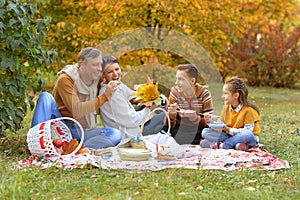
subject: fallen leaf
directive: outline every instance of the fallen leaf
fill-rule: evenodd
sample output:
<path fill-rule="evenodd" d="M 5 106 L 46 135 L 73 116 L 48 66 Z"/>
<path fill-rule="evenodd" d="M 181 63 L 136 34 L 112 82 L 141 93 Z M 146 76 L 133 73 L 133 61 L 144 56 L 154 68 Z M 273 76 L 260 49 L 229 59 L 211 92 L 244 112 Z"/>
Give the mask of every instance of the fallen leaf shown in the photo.
<path fill-rule="evenodd" d="M 113 172 L 108 174 L 108 175 L 112 177 L 116 177 L 117 175 L 118 174 Z"/>
<path fill-rule="evenodd" d="M 200 185 L 199 187 L 198 185 L 196 189 L 199 190 L 203 190 L 204 188 L 204 187 Z"/>
<path fill-rule="evenodd" d="M 249 191 L 255 191 L 257 189 L 253 188 L 255 187 L 247 186 L 245 189 Z"/>
<path fill-rule="evenodd" d="M 248 184 L 251 183 L 257 183 L 259 181 L 256 179 L 252 180 L 250 180 L 247 182 Z"/>
<path fill-rule="evenodd" d="M 265 132 L 266 131 L 270 130 L 270 126 L 266 125 L 264 127 Z"/>
<path fill-rule="evenodd" d="M 97 178 L 97 176 L 98 175 L 94 174 L 89 178 Z"/>
<path fill-rule="evenodd" d="M 23 147 L 21 147 L 16 150 L 20 153 L 23 153 L 27 150 Z"/>

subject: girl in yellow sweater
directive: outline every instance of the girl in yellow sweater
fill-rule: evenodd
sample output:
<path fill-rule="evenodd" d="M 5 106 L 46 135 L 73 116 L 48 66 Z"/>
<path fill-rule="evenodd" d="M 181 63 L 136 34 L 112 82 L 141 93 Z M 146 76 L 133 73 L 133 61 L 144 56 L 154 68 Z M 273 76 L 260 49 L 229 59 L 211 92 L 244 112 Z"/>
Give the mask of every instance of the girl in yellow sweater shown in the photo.
<path fill-rule="evenodd" d="M 233 78 L 224 83 L 223 89 L 223 93 L 222 97 L 224 101 L 224 105 L 221 114 L 220 119 L 226 125 L 222 128 L 216 129 L 209 128 L 205 128 L 202 133 L 203 140 L 200 142 L 200 146 L 204 148 L 208 148 L 210 147 L 214 149 L 220 148 L 229 149 L 246 150 L 258 144 L 260 131 L 259 120 L 260 122 L 259 110 L 256 106 L 247 99 L 248 94 L 248 90 L 245 84 L 241 79 L 237 78 Z"/>

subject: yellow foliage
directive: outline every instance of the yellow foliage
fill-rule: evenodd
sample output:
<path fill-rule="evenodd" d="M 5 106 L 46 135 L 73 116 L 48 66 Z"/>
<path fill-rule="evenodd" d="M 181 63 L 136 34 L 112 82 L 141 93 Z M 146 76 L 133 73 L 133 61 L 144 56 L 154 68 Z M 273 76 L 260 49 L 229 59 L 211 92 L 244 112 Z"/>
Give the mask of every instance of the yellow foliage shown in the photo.
<path fill-rule="evenodd" d="M 181 32 L 187 35 L 200 44 L 209 53 L 212 58 L 221 68 L 221 73 L 223 63 L 217 60 L 220 57 L 225 57 L 229 47 L 233 43 L 250 27 L 254 30 L 262 30 L 266 29 L 265 22 L 270 22 L 283 23 L 284 26 L 290 26 L 289 22 L 299 25 L 299 15 L 296 9 L 299 9 L 299 0 L 283 0 L 279 1 L 275 0 L 266 1 L 260 0 L 237 0 L 197 1 L 180 0 L 176 1 L 170 0 L 159 1 L 153 0 L 129 0 L 125 1 L 93 0 L 82 0 L 80 1 L 70 0 L 68 1 L 52 1 L 43 7 L 43 12 L 51 17 L 51 28 L 45 42 L 46 45 L 51 45 L 57 50 L 60 57 L 59 60 L 63 63 L 72 63 L 76 61 L 77 54 L 82 48 L 88 45 L 92 45 L 96 46 L 106 40 L 118 34 L 128 30 L 143 27 L 153 27 L 149 32 L 155 36 L 160 36 L 159 41 L 163 41 L 168 35 L 168 33 L 159 32 L 159 28 L 163 28 Z M 144 63 L 147 63 L 150 58 L 157 57 L 160 62 L 170 66 L 174 66 L 185 61 L 179 56 L 174 56 L 169 52 L 163 52 L 143 48 L 145 49 L 134 49 L 121 55 L 121 66 L 138 66 Z M 114 47 L 119 53 L 122 46 Z"/>
<path fill-rule="evenodd" d="M 142 84 L 137 90 L 137 97 L 141 99 L 143 103 L 144 102 L 147 102 L 152 101 L 158 98 L 159 97 L 158 88 L 158 83 L 154 84 L 152 83 L 148 83 L 146 84 Z"/>

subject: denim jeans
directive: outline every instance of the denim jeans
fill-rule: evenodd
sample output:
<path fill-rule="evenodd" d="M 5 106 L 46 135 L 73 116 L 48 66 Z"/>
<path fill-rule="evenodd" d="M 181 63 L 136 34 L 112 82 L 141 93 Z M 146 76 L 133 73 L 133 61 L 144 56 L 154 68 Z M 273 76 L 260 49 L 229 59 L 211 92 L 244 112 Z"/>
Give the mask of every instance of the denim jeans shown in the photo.
<path fill-rule="evenodd" d="M 61 115 L 57 107 L 57 105 L 53 97 L 50 93 L 46 92 L 42 92 L 39 96 L 36 105 L 31 124 L 31 128 L 32 127 L 45 121 L 47 121 L 51 119 L 53 119 L 61 117 Z"/>
<path fill-rule="evenodd" d="M 214 130 L 210 128 L 204 128 L 202 132 L 202 136 L 204 139 L 201 143 L 201 147 L 205 148 L 209 148 L 210 146 L 216 142 L 220 142 L 224 143 L 224 149 L 230 149 L 234 148 L 237 143 L 244 143 L 249 145 L 250 147 L 255 146 L 258 144 L 258 139 L 251 131 L 247 130 L 245 130 L 233 136 L 228 136 L 225 132 L 221 132 Z"/>
<path fill-rule="evenodd" d="M 89 149 L 98 149 L 116 146 L 122 139 L 122 134 L 118 129 L 112 128 L 93 128 L 88 130 L 84 130 L 84 143 L 83 141 L 84 147 L 85 147 Z M 76 140 L 81 141 L 82 136 L 80 130 L 80 129 L 77 124 L 72 122 L 66 121 L 63 122 L 67 125 L 71 132 L 73 138 L 78 139 Z"/>
<path fill-rule="evenodd" d="M 164 125 L 164 120 L 165 116 L 166 116 L 164 112 L 162 112 L 155 115 L 153 115 L 153 117 L 144 124 L 142 135 L 144 136 L 149 135 L 155 134 L 160 132 Z"/>
<path fill-rule="evenodd" d="M 110 147 L 117 145 L 122 139 L 122 135 L 120 131 L 116 129 L 112 128 L 95 128 L 88 130 L 84 130 L 84 143 L 83 143 L 86 148 L 93 149 L 98 149 Z M 58 118 L 62 116 L 58 110 L 57 105 L 53 97 L 50 93 L 46 92 L 42 92 L 39 97 L 37 103 L 32 120 L 32 127 L 40 123 L 48 120 Z M 72 137 L 76 139 L 80 142 L 82 137 L 80 130 L 77 124 L 69 121 L 63 120 L 63 121 L 68 127 L 71 133 Z"/>
<path fill-rule="evenodd" d="M 175 126 L 171 128 L 170 132 L 178 144 L 190 144 L 199 145 L 199 143 L 202 137 L 202 133 L 203 128 L 201 128 L 197 125 L 190 125 L 180 124 L 176 124 Z M 164 126 L 163 129 L 166 133 L 168 129 L 168 126 Z"/>

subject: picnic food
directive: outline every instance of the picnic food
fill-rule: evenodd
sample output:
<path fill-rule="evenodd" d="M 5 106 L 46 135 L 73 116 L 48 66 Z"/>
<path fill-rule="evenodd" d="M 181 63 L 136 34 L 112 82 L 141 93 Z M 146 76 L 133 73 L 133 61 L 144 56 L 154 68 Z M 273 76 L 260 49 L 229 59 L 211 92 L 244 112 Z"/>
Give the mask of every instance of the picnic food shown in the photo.
<path fill-rule="evenodd" d="M 61 155 L 66 155 L 71 153 L 76 149 L 79 144 L 78 140 L 76 139 L 72 139 L 68 142 L 62 142 L 62 140 L 60 139 L 54 139 L 53 142 L 54 147 L 58 154 Z M 76 155 L 84 152 L 83 146 L 81 146 L 81 147 L 76 153 Z"/>
<path fill-rule="evenodd" d="M 126 148 L 118 148 L 118 152 L 121 160 L 130 161 L 145 161 L 150 159 L 152 154 L 151 155 L 151 151 L 146 149 L 142 149 Z"/>
<path fill-rule="evenodd" d="M 158 152 L 157 156 L 157 160 L 174 160 L 175 158 L 175 156 L 174 155 L 166 154 L 162 154 Z"/>
<path fill-rule="evenodd" d="M 60 139 L 54 139 L 53 142 L 54 146 L 58 147 L 58 148 L 62 146 L 64 142 Z"/>
<path fill-rule="evenodd" d="M 130 144 L 132 148 L 139 149 L 147 149 L 145 142 L 140 138 L 136 139 L 138 138 L 133 138 L 130 140 Z"/>

